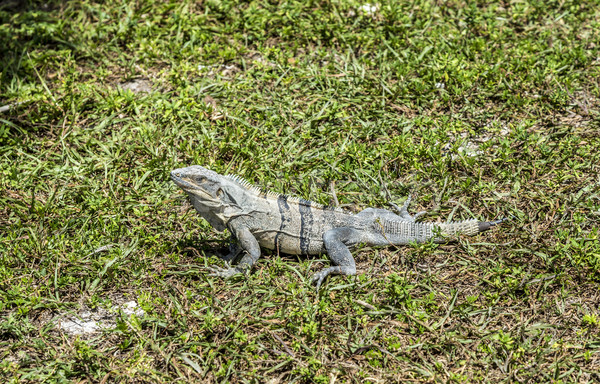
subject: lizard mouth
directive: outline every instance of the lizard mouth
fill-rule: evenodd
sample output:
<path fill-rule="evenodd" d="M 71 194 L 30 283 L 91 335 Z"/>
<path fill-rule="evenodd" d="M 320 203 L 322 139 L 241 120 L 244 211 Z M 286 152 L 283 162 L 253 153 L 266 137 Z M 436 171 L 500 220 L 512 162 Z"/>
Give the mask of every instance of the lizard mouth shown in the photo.
<path fill-rule="evenodd" d="M 183 174 L 177 171 L 170 172 L 171 180 L 185 192 L 192 196 L 194 201 L 202 201 L 205 206 L 208 201 L 215 200 L 215 197 L 210 194 L 210 193 L 200 186 L 199 186 L 190 178 L 184 176 L 182 177 Z"/>
<path fill-rule="evenodd" d="M 200 189 L 199 187 L 192 183 L 181 177 L 181 174 L 180 174 L 176 172 L 171 172 L 170 175 L 172 181 L 181 188 L 186 191 L 196 191 Z"/>

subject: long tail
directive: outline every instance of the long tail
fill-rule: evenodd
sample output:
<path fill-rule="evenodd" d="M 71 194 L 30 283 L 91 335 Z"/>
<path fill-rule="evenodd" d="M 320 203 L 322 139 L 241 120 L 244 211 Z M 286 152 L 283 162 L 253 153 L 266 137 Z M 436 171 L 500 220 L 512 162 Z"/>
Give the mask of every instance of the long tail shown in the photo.
<path fill-rule="evenodd" d="M 441 229 L 443 234 L 447 236 L 455 235 L 459 233 L 470 236 L 490 229 L 490 228 L 499 224 L 509 219 L 508 218 L 504 218 L 499 220 L 483 222 L 475 220 L 468 220 L 457 222 L 451 222 L 436 224 Z"/>
<path fill-rule="evenodd" d="M 418 223 L 401 220 L 383 220 L 379 222 L 381 232 L 384 236 L 385 240 L 382 245 L 390 242 L 394 244 L 406 244 L 414 241 L 418 243 L 426 242 L 433 238 L 434 242 L 438 242 L 442 243 L 458 234 L 470 236 L 489 229 L 507 220 L 508 219 L 504 219 L 486 222 L 481 222 L 474 219 L 456 222 L 436 223 Z"/>

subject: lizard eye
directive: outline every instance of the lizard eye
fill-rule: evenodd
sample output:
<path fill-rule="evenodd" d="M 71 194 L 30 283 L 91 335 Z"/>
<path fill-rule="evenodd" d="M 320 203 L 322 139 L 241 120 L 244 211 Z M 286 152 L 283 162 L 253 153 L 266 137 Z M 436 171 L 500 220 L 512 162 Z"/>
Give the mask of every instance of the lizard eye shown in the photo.
<path fill-rule="evenodd" d="M 218 189 L 216 192 L 217 197 L 219 197 L 219 198 L 223 196 L 224 193 L 222 189 Z"/>
<path fill-rule="evenodd" d="M 206 181 L 206 177 L 200 176 L 195 179 L 200 183 L 204 183 Z"/>

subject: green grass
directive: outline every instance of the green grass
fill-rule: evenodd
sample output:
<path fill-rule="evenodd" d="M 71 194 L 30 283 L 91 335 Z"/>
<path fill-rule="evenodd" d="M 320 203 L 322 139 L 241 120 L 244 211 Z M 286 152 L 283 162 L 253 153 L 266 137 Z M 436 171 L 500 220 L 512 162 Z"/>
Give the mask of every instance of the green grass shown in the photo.
<path fill-rule="evenodd" d="M 451 2 L 383 1 L 375 15 L 366 14 L 355 1 L 251 1 L 216 0 L 201 2 L 4 2 L 0 7 L 0 104 L 14 106 L 0 113 L 0 376 L 6 382 L 449 382 L 600 382 L 600 241 L 600 9 L 594 1 Z M 226 250 L 227 234 L 218 234 L 190 208 L 168 176 L 171 169 L 198 163 L 221 173 L 235 173 L 263 187 L 330 204 L 332 181 L 340 204 L 350 210 L 402 202 L 409 193 L 415 197 L 414 211 L 429 210 L 425 220 L 514 218 L 492 231 L 453 243 L 356 250 L 357 277 L 331 277 L 318 294 L 310 284 L 311 275 L 330 263 L 326 258 L 299 258 L 265 252 L 251 274 L 226 281 L 208 276 L 205 266 L 221 264 L 217 256 Z M 137 301 L 145 316 L 113 315 L 114 325 L 98 334 L 74 336 L 60 330 L 56 320 L 69 314 L 104 311 L 131 299 Z M 142 80 L 151 92 L 133 92 L 125 85 Z"/>

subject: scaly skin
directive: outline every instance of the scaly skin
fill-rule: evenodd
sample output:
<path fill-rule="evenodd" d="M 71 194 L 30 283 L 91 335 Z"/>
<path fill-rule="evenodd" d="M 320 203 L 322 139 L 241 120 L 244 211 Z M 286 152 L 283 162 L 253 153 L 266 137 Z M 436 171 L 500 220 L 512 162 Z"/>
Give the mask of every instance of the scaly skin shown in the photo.
<path fill-rule="evenodd" d="M 396 207 L 398 214 L 385 209 L 368 208 L 354 215 L 339 209 L 326 208 L 319 204 L 306 200 L 263 191 L 236 176 L 224 176 L 200 166 L 192 166 L 171 171 L 171 179 L 188 194 L 196 210 L 218 231 L 229 230 L 236 243 L 226 261 L 233 261 L 241 252 L 242 258 L 235 267 L 223 268 L 212 268 L 212 275 L 227 277 L 247 271 L 255 264 L 261 254 L 260 247 L 277 250 L 283 253 L 310 255 L 327 253 L 334 265 L 315 274 L 311 280 L 319 288 L 329 274 L 356 275 L 355 261 L 350 252 L 351 248 L 360 243 L 376 246 L 399 245 L 413 242 L 422 243 L 431 240 L 438 242 L 447 241 L 447 237 L 460 233 L 471 235 L 484 231 L 503 221 L 480 222 L 476 220 L 446 223 L 421 223 L 414 220 L 425 212 L 412 216 L 408 212 L 410 196 L 402 207 Z"/>

